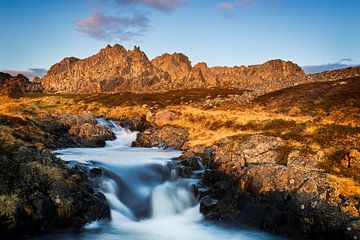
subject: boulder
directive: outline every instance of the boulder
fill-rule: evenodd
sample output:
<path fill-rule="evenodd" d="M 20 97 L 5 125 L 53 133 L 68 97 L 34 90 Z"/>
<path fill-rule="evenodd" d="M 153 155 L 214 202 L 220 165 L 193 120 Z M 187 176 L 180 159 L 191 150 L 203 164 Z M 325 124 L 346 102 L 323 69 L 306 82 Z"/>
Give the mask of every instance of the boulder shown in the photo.
<path fill-rule="evenodd" d="M 157 126 L 161 127 L 170 124 L 170 123 L 178 118 L 178 113 L 177 113 L 173 111 L 167 110 L 163 110 L 165 111 L 160 111 L 155 114 L 154 118 L 154 122 Z"/>
<path fill-rule="evenodd" d="M 49 139 L 45 144 L 47 146 L 51 148 L 78 147 L 100 147 L 104 146 L 107 140 L 112 140 L 116 137 L 109 126 L 99 123 L 91 112 L 83 112 L 77 115 L 53 115 L 44 119 L 40 119 L 38 124 L 43 130 L 47 132 Z"/>
<path fill-rule="evenodd" d="M 133 147 L 160 147 L 169 148 L 182 149 L 185 144 L 188 140 L 188 133 L 187 129 L 171 126 L 166 126 L 159 128 L 151 128 L 139 133 L 136 140 L 132 144 Z"/>

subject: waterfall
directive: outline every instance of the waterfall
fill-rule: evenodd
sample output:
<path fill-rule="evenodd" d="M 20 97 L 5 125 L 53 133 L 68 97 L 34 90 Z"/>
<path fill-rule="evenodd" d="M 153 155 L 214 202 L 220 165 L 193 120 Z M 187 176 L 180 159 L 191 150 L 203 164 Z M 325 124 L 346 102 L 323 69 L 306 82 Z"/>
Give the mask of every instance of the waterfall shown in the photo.
<path fill-rule="evenodd" d="M 152 197 L 152 218 L 158 218 L 165 217 L 181 213 L 188 209 L 196 204 L 196 201 L 194 196 L 190 189 L 180 185 L 174 182 L 166 182 L 158 186 L 153 190 Z"/>
<path fill-rule="evenodd" d="M 116 140 L 107 142 L 105 148 L 74 148 L 55 151 L 62 159 L 85 163 L 92 167 L 100 168 L 104 174 L 93 179 L 99 189 L 105 196 L 111 210 L 111 222 L 95 222 L 87 225 L 81 234 L 72 232 L 46 235 L 42 239 L 59 239 L 100 240 L 104 239 L 145 240 L 181 240 L 185 239 L 204 240 L 210 240 L 225 239 L 229 240 L 266 239 L 274 239 L 274 236 L 244 229 L 237 229 L 225 228 L 204 222 L 199 211 L 199 206 L 192 190 L 193 179 L 183 179 L 178 176 L 176 166 L 172 159 L 181 155 L 180 151 L 162 149 L 158 148 L 130 148 L 131 144 L 136 138 L 137 133 L 120 127 L 115 122 L 98 119 L 100 123 L 111 127 L 116 135 Z M 199 165 L 199 169 L 203 169 L 203 165 Z"/>

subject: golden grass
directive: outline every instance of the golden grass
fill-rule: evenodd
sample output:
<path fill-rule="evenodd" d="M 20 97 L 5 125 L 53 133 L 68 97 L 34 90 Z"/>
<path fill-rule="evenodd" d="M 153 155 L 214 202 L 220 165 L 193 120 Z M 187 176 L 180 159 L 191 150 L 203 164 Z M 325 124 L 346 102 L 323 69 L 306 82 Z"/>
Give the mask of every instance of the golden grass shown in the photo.
<path fill-rule="evenodd" d="M 353 196 L 360 196 L 360 187 L 359 183 L 358 183 L 352 179 L 348 178 L 340 177 L 333 175 L 329 175 L 329 178 L 330 182 L 338 183 L 339 184 L 340 194 L 346 197 Z"/>
<path fill-rule="evenodd" d="M 30 98 L 24 97 L 15 99 L 3 98 L 0 107 L 0 114 L 6 114 L 12 116 L 32 118 L 50 113 L 75 114 L 84 111 L 91 111 L 96 115 L 116 120 L 126 118 L 136 118 L 148 116 L 148 120 L 152 121 L 151 114 L 163 109 L 173 110 L 179 113 L 178 119 L 170 123 L 172 125 L 187 128 L 189 132 L 189 141 L 190 147 L 199 144 L 209 146 L 224 138 L 233 136 L 254 134 L 258 133 L 280 137 L 287 141 L 288 146 L 310 149 L 316 152 L 322 150 L 328 155 L 336 148 L 354 147 L 360 149 L 360 135 L 356 126 L 359 126 L 359 121 L 354 120 L 345 122 L 338 122 L 334 114 L 320 118 L 316 116 L 302 113 L 295 105 L 288 113 L 265 108 L 257 105 L 243 106 L 232 104 L 215 108 L 205 109 L 198 104 L 190 104 L 186 105 L 172 104 L 165 105 L 154 111 L 154 105 L 138 103 L 126 105 L 113 96 L 110 102 L 105 99 L 97 102 L 96 97 L 82 96 L 71 97 L 55 95 L 47 96 L 38 95 Z M 337 109 L 336 114 L 342 118 L 345 113 Z"/>

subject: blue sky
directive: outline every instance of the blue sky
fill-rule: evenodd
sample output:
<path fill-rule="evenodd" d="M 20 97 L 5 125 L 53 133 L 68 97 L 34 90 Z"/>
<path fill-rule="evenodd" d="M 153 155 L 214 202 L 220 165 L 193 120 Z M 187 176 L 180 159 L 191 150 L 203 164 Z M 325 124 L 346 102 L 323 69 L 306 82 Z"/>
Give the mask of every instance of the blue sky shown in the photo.
<path fill-rule="evenodd" d="M 355 64 L 360 63 L 360 1 L 353 0 L 222 0 L 55 0 L 0 0 L 0 70 L 26 70 L 32 68 L 48 68 L 66 56 L 86 57 L 94 54 L 108 43 L 120 43 L 129 49 L 138 44 L 150 59 L 165 52 L 182 52 L 189 56 L 193 64 L 200 61 L 206 61 L 210 66 L 219 65 L 245 65 L 261 63 L 270 59 L 280 58 L 293 61 L 301 65 L 318 65 L 330 63 Z"/>

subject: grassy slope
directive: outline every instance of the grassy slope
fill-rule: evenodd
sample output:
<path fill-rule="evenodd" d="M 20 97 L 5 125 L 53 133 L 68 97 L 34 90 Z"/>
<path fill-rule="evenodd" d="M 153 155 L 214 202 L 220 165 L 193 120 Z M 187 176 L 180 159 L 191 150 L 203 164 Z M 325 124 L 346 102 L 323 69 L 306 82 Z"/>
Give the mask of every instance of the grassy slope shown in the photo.
<path fill-rule="evenodd" d="M 278 136 L 287 141 L 289 149 L 298 149 L 305 154 L 311 155 L 321 153 L 321 167 L 328 172 L 343 176 L 351 176 L 358 180 L 360 176 L 360 171 L 347 172 L 342 169 L 340 162 L 340 156 L 343 150 L 351 148 L 360 149 L 360 76 L 355 78 L 332 82 L 309 83 L 281 90 L 259 97 L 249 104 L 244 104 L 234 100 L 233 95 L 241 95 L 244 91 L 233 89 L 228 90 L 215 88 L 207 89 L 182 90 L 159 94 L 132 94 L 128 93 L 108 95 L 35 95 L 14 99 L 4 99 L 0 107 L 0 114 L 32 118 L 50 111 L 60 113 L 75 113 L 86 110 L 92 111 L 99 115 L 115 119 L 140 116 L 163 109 L 171 109 L 180 113 L 180 117 L 171 124 L 188 128 L 190 135 L 190 145 L 198 144 L 211 145 L 225 137 L 241 137 L 248 134 L 260 133 L 274 136 Z"/>

